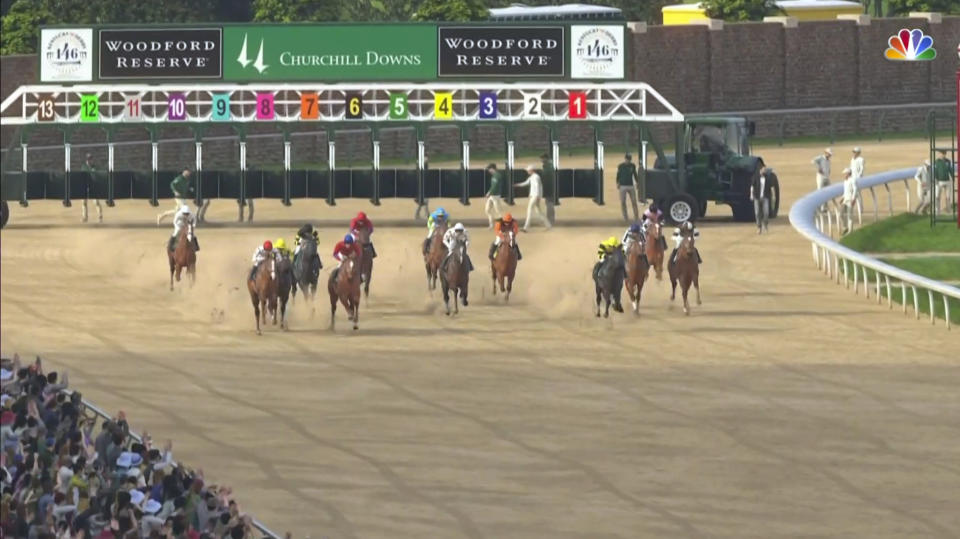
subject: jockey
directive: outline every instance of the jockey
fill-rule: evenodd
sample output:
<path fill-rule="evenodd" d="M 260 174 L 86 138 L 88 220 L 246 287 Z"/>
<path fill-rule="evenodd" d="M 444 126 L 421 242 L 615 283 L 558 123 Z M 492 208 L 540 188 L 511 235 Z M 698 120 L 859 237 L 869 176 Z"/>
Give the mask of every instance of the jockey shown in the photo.
<path fill-rule="evenodd" d="M 257 269 L 260 263 L 272 257 L 278 264 L 281 260 L 281 255 L 278 250 L 275 250 L 272 243 L 269 240 L 264 242 L 262 246 L 258 247 L 255 251 L 252 258 L 252 263 L 253 265 L 250 273 L 249 280 L 254 280 Z"/>
<path fill-rule="evenodd" d="M 465 247 L 469 247 L 470 240 L 469 235 L 465 227 L 462 223 L 457 223 L 454 227 L 447 230 L 443 238 L 443 242 L 447 248 L 447 254 L 442 263 L 441 267 L 444 268 L 458 241 L 464 241 Z M 470 260 L 469 256 L 465 254 L 466 255 L 468 271 L 473 271 L 474 268 Z"/>
<path fill-rule="evenodd" d="M 374 228 L 371 220 L 370 221 L 365 213 L 361 211 L 350 221 L 350 230 L 356 240 L 360 239 L 359 231 L 364 228 L 366 228 L 368 232 L 368 236 L 373 234 Z M 370 246 L 373 259 L 377 256 L 371 240 L 368 244 Z"/>
<path fill-rule="evenodd" d="M 598 247 L 598 262 L 594 265 L 593 274 L 594 278 L 596 278 L 600 268 L 607 256 L 622 247 L 621 241 L 614 236 L 612 236 L 601 242 Z"/>
<path fill-rule="evenodd" d="M 663 214 L 661 210 L 658 207 L 656 203 L 651 203 L 643 214 L 643 224 L 645 225 L 647 221 L 654 221 L 658 222 L 662 220 Z"/>
<path fill-rule="evenodd" d="M 497 220 L 494 225 L 495 238 L 493 243 L 490 248 L 488 256 L 491 261 L 494 260 L 497 248 L 509 233 L 513 233 L 514 239 L 514 248 L 517 254 L 517 260 L 521 260 L 522 258 L 516 239 L 519 229 L 518 224 L 513 218 L 511 213 L 505 213 L 502 218 Z"/>
<path fill-rule="evenodd" d="M 682 242 L 685 237 L 691 237 L 695 239 L 699 239 L 699 231 L 695 226 L 693 222 L 688 220 L 675 230 L 673 234 L 673 239 L 675 243 L 675 246 L 670 258 L 670 263 L 676 263 L 676 255 Z M 697 256 L 698 264 L 702 264 L 702 259 L 699 254 L 698 250 L 694 248 Z"/>
<path fill-rule="evenodd" d="M 180 207 L 175 216 L 173 222 L 174 228 L 168 244 L 168 251 L 174 251 L 178 235 L 183 228 L 187 226 L 196 226 L 196 219 L 192 214 L 188 206 L 184 204 Z M 193 245 L 195 251 L 199 251 L 199 247 L 195 232 L 193 235 Z"/>
<path fill-rule="evenodd" d="M 312 238 L 315 243 L 319 244 L 319 237 L 317 232 L 315 231 L 310 223 L 305 223 L 297 232 L 295 238 L 295 245 L 294 256 L 299 252 L 302 240 Z"/>
<path fill-rule="evenodd" d="M 622 239 L 624 254 L 628 251 L 632 242 L 638 241 L 642 243 L 643 239 L 642 229 L 639 223 L 633 223 L 625 232 Z"/>
<path fill-rule="evenodd" d="M 338 263 L 336 268 L 334 268 L 331 278 L 335 279 L 338 272 L 344 259 L 350 256 L 355 256 L 358 261 L 361 255 L 361 247 L 355 240 L 354 236 L 348 233 L 344 236 L 343 240 L 337 243 L 333 252 L 333 258 L 337 260 Z"/>
<path fill-rule="evenodd" d="M 292 254 L 291 250 L 287 247 L 284 238 L 278 238 L 273 244 L 274 247 L 282 257 L 290 259 Z"/>
<path fill-rule="evenodd" d="M 433 236 L 435 229 L 439 222 L 449 222 L 449 216 L 443 207 L 438 207 L 428 216 L 427 223 L 428 233 L 423 244 L 423 254 L 426 255 L 429 250 L 430 241 Z"/>

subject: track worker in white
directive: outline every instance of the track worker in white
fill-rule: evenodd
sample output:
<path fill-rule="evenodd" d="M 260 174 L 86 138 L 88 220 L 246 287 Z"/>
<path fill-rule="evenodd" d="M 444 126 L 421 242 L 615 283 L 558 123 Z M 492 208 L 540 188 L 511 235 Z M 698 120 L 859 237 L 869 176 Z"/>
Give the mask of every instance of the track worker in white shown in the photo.
<path fill-rule="evenodd" d="M 851 170 L 848 168 L 843 170 L 844 184 L 844 188 L 841 203 L 841 208 L 840 225 L 842 234 L 846 234 L 852 230 L 852 220 L 853 206 L 856 204 L 859 190 L 857 181 L 853 176 Z"/>
<path fill-rule="evenodd" d="M 502 198 L 503 176 L 502 172 L 498 171 L 495 163 L 490 163 L 486 169 L 491 178 L 489 190 L 486 194 L 484 210 L 488 218 L 489 223 L 488 228 L 493 228 L 493 222 L 502 215 Z"/>
<path fill-rule="evenodd" d="M 865 172 L 865 165 L 860 146 L 852 148 L 853 157 L 851 159 L 849 169 L 854 180 L 858 185 Z M 858 189 L 856 196 L 856 201 L 858 213 L 862 213 L 862 199 Z"/>
<path fill-rule="evenodd" d="M 757 233 L 768 232 L 768 227 L 771 192 L 772 186 L 767 181 L 767 174 L 771 170 L 765 166 L 761 171 L 759 175 L 755 177 L 751 185 L 750 194 L 751 201 L 753 201 L 757 227 Z"/>
<path fill-rule="evenodd" d="M 929 159 L 925 159 L 916 172 L 914 178 L 917 182 L 917 192 L 919 203 L 914 212 L 921 215 L 924 210 L 929 210 L 931 202 L 930 162 Z"/>
<path fill-rule="evenodd" d="M 540 205 L 543 198 L 543 186 L 541 177 L 536 171 L 535 166 L 531 164 L 526 167 L 526 171 L 528 175 L 526 180 L 516 185 L 516 187 L 529 187 L 529 198 L 523 231 L 527 232 L 529 229 L 532 215 L 536 213 L 537 217 L 544 225 L 547 229 L 551 229 L 551 224 L 542 210 Z"/>
<path fill-rule="evenodd" d="M 826 148 L 823 153 L 814 158 L 812 162 L 816 168 L 816 188 L 821 189 L 829 185 L 830 183 L 832 149 Z"/>

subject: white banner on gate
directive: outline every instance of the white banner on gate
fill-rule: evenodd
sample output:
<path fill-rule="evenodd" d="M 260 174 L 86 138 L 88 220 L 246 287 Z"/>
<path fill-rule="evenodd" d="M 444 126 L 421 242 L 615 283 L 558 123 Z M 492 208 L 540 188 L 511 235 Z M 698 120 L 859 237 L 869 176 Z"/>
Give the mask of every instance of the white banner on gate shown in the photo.
<path fill-rule="evenodd" d="M 624 72 L 626 48 L 624 27 L 619 25 L 572 25 L 571 29 L 570 50 L 571 75 L 572 79 L 624 79 Z"/>
<path fill-rule="evenodd" d="M 43 28 L 41 32 L 40 45 L 38 51 L 40 58 L 40 76 L 41 82 L 84 82 L 92 80 L 93 68 L 93 30 L 89 28 L 66 29 L 62 28 Z"/>

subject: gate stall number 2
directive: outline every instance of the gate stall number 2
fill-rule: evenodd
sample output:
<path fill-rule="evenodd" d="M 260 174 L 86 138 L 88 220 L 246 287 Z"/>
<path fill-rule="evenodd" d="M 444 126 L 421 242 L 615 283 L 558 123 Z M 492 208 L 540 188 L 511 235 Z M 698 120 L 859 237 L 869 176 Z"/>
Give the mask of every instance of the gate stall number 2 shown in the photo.
<path fill-rule="evenodd" d="M 522 117 L 529 118 L 538 118 L 542 116 L 541 105 L 541 95 L 533 93 L 522 93 L 523 105 Z"/>

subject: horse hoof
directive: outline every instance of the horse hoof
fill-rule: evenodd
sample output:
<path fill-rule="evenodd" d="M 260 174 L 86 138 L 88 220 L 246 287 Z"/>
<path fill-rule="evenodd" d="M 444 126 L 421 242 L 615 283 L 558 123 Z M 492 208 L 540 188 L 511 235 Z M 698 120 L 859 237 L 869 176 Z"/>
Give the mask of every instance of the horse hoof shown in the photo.
<path fill-rule="evenodd" d="M 609 317 L 609 313 L 607 312 L 604 313 L 604 318 L 608 318 Z"/>
<path fill-rule="evenodd" d="M 259 336 L 263 334 L 262 333 L 261 330 L 256 330 L 256 334 Z"/>
<path fill-rule="evenodd" d="M 355 331 L 358 330 L 358 326 L 356 325 L 354 325 L 353 328 Z"/>

